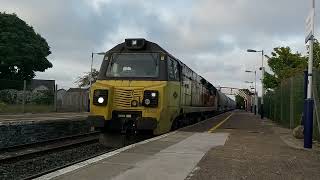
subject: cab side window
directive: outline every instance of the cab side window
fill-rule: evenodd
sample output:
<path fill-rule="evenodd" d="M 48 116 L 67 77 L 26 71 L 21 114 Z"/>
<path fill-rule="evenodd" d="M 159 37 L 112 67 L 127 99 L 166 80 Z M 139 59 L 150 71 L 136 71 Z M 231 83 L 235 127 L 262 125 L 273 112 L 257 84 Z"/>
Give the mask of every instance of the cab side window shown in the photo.
<path fill-rule="evenodd" d="M 174 81 L 179 81 L 179 66 L 177 61 L 171 58 L 168 58 L 168 63 L 167 61 L 168 67 L 168 76 L 169 80 Z"/>

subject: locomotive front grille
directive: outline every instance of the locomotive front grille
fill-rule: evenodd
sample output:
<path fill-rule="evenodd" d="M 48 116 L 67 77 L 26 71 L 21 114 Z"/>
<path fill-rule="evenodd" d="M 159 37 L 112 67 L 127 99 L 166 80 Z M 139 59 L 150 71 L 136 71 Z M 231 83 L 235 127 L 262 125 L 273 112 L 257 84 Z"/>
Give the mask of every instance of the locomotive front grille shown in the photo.
<path fill-rule="evenodd" d="M 131 104 L 132 100 L 135 100 L 139 102 L 140 105 L 141 100 L 142 102 L 143 96 L 143 90 L 141 89 L 136 89 L 132 90 L 126 89 L 115 89 L 114 92 L 114 98 L 113 103 L 115 107 L 120 108 L 131 108 Z"/>

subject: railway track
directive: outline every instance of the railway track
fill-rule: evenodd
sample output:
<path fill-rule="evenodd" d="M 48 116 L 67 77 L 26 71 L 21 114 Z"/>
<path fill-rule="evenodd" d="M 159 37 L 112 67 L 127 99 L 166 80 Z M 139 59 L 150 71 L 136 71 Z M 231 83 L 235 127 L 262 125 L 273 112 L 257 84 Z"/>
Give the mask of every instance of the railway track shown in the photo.
<path fill-rule="evenodd" d="M 77 135 L 63 137 L 49 140 L 41 142 L 27 144 L 15 146 L 7 147 L 9 148 L 4 148 L 0 150 L 0 163 L 6 161 L 11 161 L 18 160 L 25 157 L 35 155 L 39 155 L 64 148 L 68 148 L 69 147 L 87 143 L 92 143 L 99 142 L 99 136 L 100 132 L 96 131 L 94 132 L 93 132 Z"/>
<path fill-rule="evenodd" d="M 41 176 L 55 171 L 72 165 L 82 162 L 87 160 L 98 156 L 111 151 L 115 150 L 117 148 L 109 148 L 111 149 L 106 149 L 106 150 L 90 156 L 83 158 L 80 159 L 76 161 L 70 162 L 72 163 L 67 163 L 63 165 L 53 168 L 47 170 L 36 174 L 30 175 L 26 177 L 22 178 L 25 180 L 34 179 Z"/>
<path fill-rule="evenodd" d="M 32 179 L 51 172 L 74 164 L 114 150 L 115 148 L 103 146 L 99 142 L 100 132 L 93 132 L 89 133 L 59 138 L 41 142 L 16 146 L 0 149 L 0 179 Z"/>

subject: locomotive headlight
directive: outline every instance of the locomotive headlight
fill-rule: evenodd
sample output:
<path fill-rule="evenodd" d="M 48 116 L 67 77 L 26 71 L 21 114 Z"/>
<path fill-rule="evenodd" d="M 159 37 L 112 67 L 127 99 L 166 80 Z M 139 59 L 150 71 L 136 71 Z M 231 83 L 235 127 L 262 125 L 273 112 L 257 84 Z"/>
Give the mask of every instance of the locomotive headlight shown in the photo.
<path fill-rule="evenodd" d="M 144 101 L 145 105 L 150 105 L 151 102 L 150 99 L 145 99 Z"/>
<path fill-rule="evenodd" d="M 132 40 L 132 46 L 136 46 L 137 44 L 137 40 Z"/>
<path fill-rule="evenodd" d="M 133 107 L 137 107 L 138 105 L 138 101 L 134 100 L 132 101 L 131 102 L 131 106 Z"/>
<path fill-rule="evenodd" d="M 103 97 L 99 97 L 98 99 L 98 103 L 102 104 L 104 102 L 104 98 Z"/>
<path fill-rule="evenodd" d="M 103 106 L 107 105 L 108 95 L 108 90 L 96 89 L 95 91 L 94 89 L 93 98 L 93 104 L 97 106 Z"/>
<path fill-rule="evenodd" d="M 147 107 L 157 107 L 158 105 L 159 96 L 159 92 L 155 90 L 145 90 L 144 92 L 143 105 Z"/>

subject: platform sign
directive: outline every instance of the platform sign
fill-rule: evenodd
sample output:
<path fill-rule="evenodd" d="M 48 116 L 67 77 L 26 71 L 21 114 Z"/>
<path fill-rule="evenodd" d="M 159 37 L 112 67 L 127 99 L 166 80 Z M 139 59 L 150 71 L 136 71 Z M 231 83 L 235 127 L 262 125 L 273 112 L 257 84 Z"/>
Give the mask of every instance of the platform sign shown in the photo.
<path fill-rule="evenodd" d="M 305 43 L 307 43 L 312 37 L 313 39 L 314 31 L 314 21 L 315 11 L 313 7 L 309 14 L 306 20 L 306 32 Z"/>

